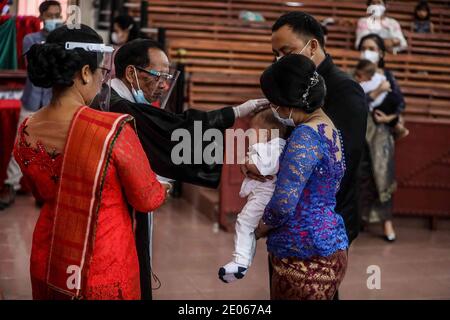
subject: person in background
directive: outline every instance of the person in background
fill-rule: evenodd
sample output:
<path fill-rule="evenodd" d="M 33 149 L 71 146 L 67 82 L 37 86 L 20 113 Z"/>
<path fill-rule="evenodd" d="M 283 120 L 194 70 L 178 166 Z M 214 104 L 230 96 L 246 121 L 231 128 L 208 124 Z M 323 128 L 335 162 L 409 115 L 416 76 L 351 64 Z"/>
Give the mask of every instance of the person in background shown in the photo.
<path fill-rule="evenodd" d="M 57 1 L 45 1 L 39 5 L 40 18 L 44 24 L 44 28 L 38 32 L 26 35 L 23 40 L 23 53 L 26 54 L 33 45 L 45 42 L 48 34 L 59 26 L 63 24 L 61 13 L 61 4 Z M 26 118 L 50 102 L 52 95 L 52 90 L 33 85 L 29 78 L 27 77 L 25 86 L 21 100 L 22 105 L 19 120 L 19 125 Z M 7 170 L 7 177 L 4 183 L 0 197 L 0 210 L 7 208 L 14 202 L 16 193 L 20 188 L 20 182 L 22 175 L 20 168 L 12 155 Z"/>
<path fill-rule="evenodd" d="M 392 221 L 392 196 L 396 189 L 395 174 L 395 160 L 394 156 L 395 146 L 393 130 L 389 123 L 398 118 L 405 107 L 404 97 L 394 76 L 385 66 L 385 59 L 386 50 L 383 39 L 378 34 L 370 34 L 362 38 L 359 49 L 361 53 L 361 58 L 369 60 L 378 66 L 377 72 L 384 74 L 389 83 L 386 89 L 388 93 L 379 107 L 369 114 L 367 121 L 366 144 L 360 166 L 360 212 L 362 221 L 366 224 L 381 221 L 385 240 L 391 242 L 396 241 L 396 236 Z M 368 95 L 369 104 L 376 98 L 375 93 Z M 379 109 L 389 109 L 396 111 L 392 114 L 387 114 Z"/>
<path fill-rule="evenodd" d="M 111 35 L 111 39 L 113 44 L 117 46 L 120 46 L 135 39 L 140 38 L 144 38 L 139 29 L 138 25 L 131 16 L 127 15 L 120 15 L 115 17 L 113 21 L 113 31 Z"/>
<path fill-rule="evenodd" d="M 131 16 L 127 15 L 120 15 L 115 17 L 113 21 L 113 31 L 111 34 L 111 41 L 116 51 L 113 54 L 113 60 L 117 53 L 119 48 L 125 44 L 139 38 L 144 39 L 148 38 L 145 34 L 141 33 L 138 25 Z M 115 66 L 114 63 L 112 67 L 111 74 L 112 78 L 114 78 L 116 74 Z"/>
<path fill-rule="evenodd" d="M 384 44 L 387 50 L 392 53 L 400 52 L 406 50 L 408 45 L 406 40 L 402 32 L 399 22 L 393 18 L 388 17 L 386 14 L 386 6 L 387 0 L 367 0 L 368 10 L 367 8 L 368 16 L 360 18 L 357 23 L 356 34 L 355 49 L 359 47 L 361 40 L 366 35 L 374 33 L 379 35 L 384 40 Z"/>
<path fill-rule="evenodd" d="M 431 10 L 427 2 L 428 1 L 420 1 L 415 8 L 414 13 L 414 20 L 411 26 L 412 31 L 418 33 L 434 33 L 434 25 L 431 21 Z"/>
<path fill-rule="evenodd" d="M 383 103 L 391 90 L 391 86 L 385 75 L 382 73 L 378 72 L 378 66 L 374 63 L 366 59 L 362 59 L 358 63 L 355 70 L 355 78 L 360 84 L 368 97 L 369 103 L 369 111 L 374 112 L 381 111 L 387 115 L 398 115 L 392 121 L 387 124 L 393 128 L 394 136 L 398 139 L 405 137 L 409 134 L 409 130 L 404 125 L 399 114 L 396 113 L 400 110 L 396 110 L 397 105 Z"/>

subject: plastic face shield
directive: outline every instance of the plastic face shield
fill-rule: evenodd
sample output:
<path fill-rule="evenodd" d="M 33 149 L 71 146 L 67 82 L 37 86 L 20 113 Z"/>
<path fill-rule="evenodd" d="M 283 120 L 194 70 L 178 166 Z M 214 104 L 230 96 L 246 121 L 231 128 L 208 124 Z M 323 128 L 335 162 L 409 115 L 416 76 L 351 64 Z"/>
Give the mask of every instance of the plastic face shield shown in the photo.
<path fill-rule="evenodd" d="M 101 79 L 101 85 L 100 90 L 92 102 L 90 106 L 96 109 L 99 109 L 105 111 L 109 111 L 110 100 L 111 94 L 111 72 L 113 60 L 113 53 L 114 49 L 113 47 L 98 43 L 69 42 L 65 42 L 65 49 L 67 50 L 82 49 L 88 52 L 96 53 L 97 57 L 97 70 L 95 71 Z"/>
<path fill-rule="evenodd" d="M 172 94 L 178 78 L 180 73 L 180 72 L 173 67 L 170 67 L 168 73 L 162 72 L 155 70 L 151 69 L 149 70 L 136 66 L 136 69 L 145 73 L 150 76 L 150 81 L 149 85 L 152 87 L 151 92 L 151 104 L 164 110 Z"/>

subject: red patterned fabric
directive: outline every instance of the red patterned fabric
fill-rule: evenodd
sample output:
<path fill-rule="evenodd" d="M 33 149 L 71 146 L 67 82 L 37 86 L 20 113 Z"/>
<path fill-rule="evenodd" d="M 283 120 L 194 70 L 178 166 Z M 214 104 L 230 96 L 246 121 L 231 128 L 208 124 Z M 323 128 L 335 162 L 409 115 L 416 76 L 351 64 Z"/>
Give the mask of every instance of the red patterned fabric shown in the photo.
<path fill-rule="evenodd" d="M 165 198 L 165 192 L 151 169 L 138 138 L 130 124 L 126 124 L 113 146 L 111 157 L 104 181 L 98 215 L 97 214 L 95 236 L 85 288 L 82 297 L 86 299 L 140 299 L 139 268 L 132 226 L 132 221 L 128 208 L 128 203 L 141 212 L 152 211 L 161 205 Z M 35 147 L 27 142 L 28 127 L 26 119 L 19 129 L 20 136 L 15 147 L 15 156 L 25 176 L 29 180 L 34 195 L 45 202 L 34 231 L 31 258 L 31 278 L 34 299 L 48 299 L 59 298 L 50 290 L 46 280 L 49 269 L 50 246 L 53 234 L 53 227 L 56 208 L 57 190 L 59 186 L 63 154 L 57 150 L 50 150 L 39 141 Z"/>
<path fill-rule="evenodd" d="M 0 100 L 0 187 L 2 186 L 4 181 L 6 177 L 6 172 L 13 148 L 16 135 L 17 123 L 19 118 L 20 110 L 20 100 Z"/>
<path fill-rule="evenodd" d="M 308 259 L 302 260 L 292 257 L 280 259 L 271 254 L 269 255 L 271 264 L 273 271 L 271 281 L 271 300 L 332 300 L 345 275 L 348 256 L 345 250 L 340 250 L 327 257 L 316 256 Z"/>

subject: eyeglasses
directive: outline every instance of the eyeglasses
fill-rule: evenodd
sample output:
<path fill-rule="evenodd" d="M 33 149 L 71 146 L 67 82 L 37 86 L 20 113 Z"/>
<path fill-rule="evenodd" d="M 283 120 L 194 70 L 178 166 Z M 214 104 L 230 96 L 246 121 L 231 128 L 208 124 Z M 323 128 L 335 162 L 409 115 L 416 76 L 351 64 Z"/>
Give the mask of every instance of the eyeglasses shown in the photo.
<path fill-rule="evenodd" d="M 138 66 L 135 66 L 135 68 L 142 72 L 144 72 L 156 78 L 157 81 L 159 81 L 160 79 L 167 80 L 165 81 L 173 79 L 173 75 L 166 73 L 161 72 L 151 69 L 152 70 L 147 70 Z"/>
<path fill-rule="evenodd" d="M 102 81 L 106 79 L 111 71 L 110 69 L 103 67 L 98 67 L 102 72 Z"/>

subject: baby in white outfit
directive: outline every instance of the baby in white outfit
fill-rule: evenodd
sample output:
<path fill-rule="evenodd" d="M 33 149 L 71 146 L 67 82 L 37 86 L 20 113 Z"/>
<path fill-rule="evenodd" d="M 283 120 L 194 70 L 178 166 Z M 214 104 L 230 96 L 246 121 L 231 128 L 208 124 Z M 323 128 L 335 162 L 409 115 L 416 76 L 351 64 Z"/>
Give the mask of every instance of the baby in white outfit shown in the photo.
<path fill-rule="evenodd" d="M 365 94 L 369 95 L 375 91 L 379 91 L 378 95 L 369 103 L 369 111 L 379 110 L 387 115 L 392 115 L 397 113 L 396 107 L 391 103 L 383 104 L 390 90 L 388 89 L 381 90 L 381 85 L 388 80 L 385 75 L 378 72 L 378 68 L 377 65 L 365 59 L 359 61 L 355 69 L 355 78 L 360 84 Z M 404 125 L 402 116 L 399 113 L 398 117 L 387 124 L 394 128 L 394 135 L 396 139 L 405 137 L 409 134 L 409 130 Z"/>
<path fill-rule="evenodd" d="M 254 232 L 275 189 L 276 176 L 279 168 L 279 158 L 283 150 L 286 143 L 286 128 L 274 117 L 273 113 L 270 109 L 266 109 L 256 114 L 252 119 L 250 125 L 257 133 L 257 142 L 249 147 L 248 155 L 246 159 L 246 167 L 248 171 L 258 175 L 274 177 L 263 182 L 246 177 L 242 184 L 239 195 L 242 197 L 247 197 L 247 203 L 237 217 L 235 228 L 235 249 L 233 255 L 233 260 L 219 269 L 219 278 L 223 281 L 229 283 L 244 276 L 252 262 L 256 249 L 256 240 Z"/>
<path fill-rule="evenodd" d="M 377 72 L 375 72 L 370 80 L 366 81 L 360 82 L 360 84 L 366 94 L 371 92 L 377 89 L 383 82 L 387 80 L 387 79 L 385 75 Z M 388 93 L 389 92 L 383 92 L 375 98 L 369 105 L 370 111 L 373 111 L 373 109 L 381 105 Z"/>

